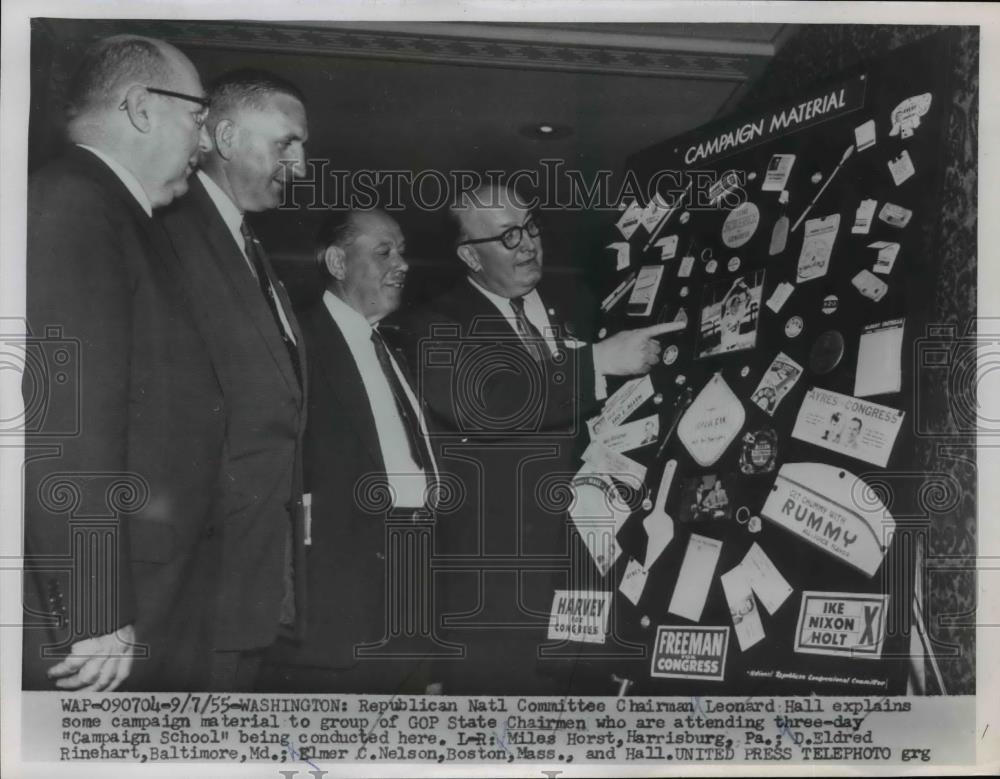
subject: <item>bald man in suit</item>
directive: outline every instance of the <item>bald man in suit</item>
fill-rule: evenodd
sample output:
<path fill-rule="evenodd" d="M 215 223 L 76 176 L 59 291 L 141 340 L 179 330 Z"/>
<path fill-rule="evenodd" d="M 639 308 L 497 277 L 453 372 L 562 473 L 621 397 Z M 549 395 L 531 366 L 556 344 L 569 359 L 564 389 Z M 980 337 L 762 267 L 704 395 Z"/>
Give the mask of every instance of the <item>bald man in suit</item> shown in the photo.
<path fill-rule="evenodd" d="M 181 52 L 162 41 L 134 36 L 118 36 L 97 42 L 84 56 L 70 93 L 69 149 L 31 176 L 28 195 L 27 304 L 30 349 L 40 360 L 27 362 L 24 382 L 26 406 L 46 395 L 45 413 L 27 424 L 25 491 L 26 550 L 24 688 L 97 691 L 189 688 L 200 683 L 196 668 L 208 653 L 202 634 L 210 616 L 205 610 L 220 549 L 205 531 L 212 525 L 214 488 L 220 478 L 224 427 L 221 392 L 205 341 L 195 322 L 179 262 L 152 211 L 185 191 L 200 148 L 208 148 L 203 132 L 207 103 L 197 71 Z M 32 369 L 51 356 L 47 374 Z M 66 375 L 76 397 L 62 395 Z"/>
<path fill-rule="evenodd" d="M 606 377 L 645 374 L 660 358 L 656 327 L 622 332 L 593 345 L 570 336 L 556 307 L 542 297 L 543 257 L 541 230 L 523 199 L 510 187 L 489 185 L 465 194 L 452 212 L 458 231 L 456 254 L 466 269 L 466 277 L 435 299 L 400 315 L 398 323 L 406 335 L 407 351 L 435 427 L 459 438 L 451 450 L 478 464 L 477 477 L 465 484 L 467 521 L 440 528 L 446 552 L 469 561 L 442 574 L 447 602 L 443 616 L 446 639 L 467 645 L 467 657 L 440 663 L 446 692 L 454 694 L 558 694 L 567 690 L 574 648 L 560 647 L 561 659 L 547 659 L 543 650 L 554 591 L 588 579 L 591 563 L 557 496 L 565 494 L 583 444 L 583 421 L 606 395 Z"/>

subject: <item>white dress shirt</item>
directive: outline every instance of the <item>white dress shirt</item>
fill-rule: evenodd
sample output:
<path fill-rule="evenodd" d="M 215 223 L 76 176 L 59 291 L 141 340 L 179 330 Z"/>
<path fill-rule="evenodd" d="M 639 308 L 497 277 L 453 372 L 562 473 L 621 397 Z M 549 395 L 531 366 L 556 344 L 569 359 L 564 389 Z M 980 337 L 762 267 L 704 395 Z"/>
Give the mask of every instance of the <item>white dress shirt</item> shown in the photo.
<path fill-rule="evenodd" d="M 555 356 L 558 352 L 559 347 L 555 339 L 555 331 L 550 321 L 537 289 L 533 289 L 528 294 L 523 296 L 524 312 L 527 319 L 543 337 L 550 352 Z M 509 298 L 503 297 L 485 288 L 469 275 L 468 280 L 477 290 L 493 303 L 515 332 L 519 331 L 515 312 Z"/>
<path fill-rule="evenodd" d="M 137 178 L 123 165 L 103 152 L 93 147 L 83 144 L 76 144 L 81 148 L 85 149 L 95 155 L 111 169 L 140 205 L 148 216 L 152 217 L 152 206 L 148 196 Z"/>
<path fill-rule="evenodd" d="M 371 339 L 373 329 L 364 317 L 327 289 L 323 297 L 323 302 L 346 341 L 362 379 L 374 420 L 388 482 L 396 508 L 422 508 L 425 504 L 425 493 L 428 482 L 426 473 L 413 460 L 404 423 L 399 414 L 391 387 L 382 370 Z M 421 435 L 428 439 L 428 432 L 420 405 L 406 377 L 389 351 L 389 359 L 418 421 Z M 431 465 L 437 474 L 437 466 L 431 453 Z"/>
<path fill-rule="evenodd" d="M 223 190 L 204 171 L 199 170 L 196 174 L 204 187 L 209 197 L 215 205 L 226 226 L 245 260 L 252 276 L 256 280 L 258 275 L 247 253 L 241 228 L 244 220 L 244 215 Z M 272 297 L 285 334 L 293 344 L 296 343 L 294 332 L 288 320 L 280 300 L 272 291 Z"/>
<path fill-rule="evenodd" d="M 522 297 L 525 315 L 528 320 L 542 336 L 554 357 L 558 352 L 559 346 L 555 338 L 556 332 L 550 321 L 546 310 L 537 289 L 533 289 Z M 516 320 L 516 315 L 509 299 L 486 289 L 470 276 L 466 276 L 471 285 L 493 303 L 515 331 L 519 331 Z M 600 372 L 595 360 L 595 399 L 602 400 L 607 397 L 607 386 L 606 377 Z M 586 345 L 573 339 L 567 339 L 566 345 L 571 348 L 577 348 Z"/>

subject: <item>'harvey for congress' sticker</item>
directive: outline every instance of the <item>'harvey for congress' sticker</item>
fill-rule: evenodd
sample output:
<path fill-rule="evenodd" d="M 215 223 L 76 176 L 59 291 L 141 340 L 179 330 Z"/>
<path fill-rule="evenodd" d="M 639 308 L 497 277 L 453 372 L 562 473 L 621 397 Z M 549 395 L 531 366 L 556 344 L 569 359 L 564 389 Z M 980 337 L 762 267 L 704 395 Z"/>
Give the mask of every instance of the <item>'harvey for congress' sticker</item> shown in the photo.
<path fill-rule="evenodd" d="M 803 591 L 796 636 L 795 651 L 801 653 L 876 659 L 880 658 L 885 634 L 886 609 L 889 596 L 881 594 L 863 594 Z"/>
<path fill-rule="evenodd" d="M 557 590 L 555 593 L 549 623 L 548 638 L 554 640 L 568 640 L 580 642 L 604 644 L 606 637 L 612 593 L 600 591 L 577 591 Z"/>
<path fill-rule="evenodd" d="M 728 644 L 729 627 L 689 627 L 660 625 L 658 629 L 652 658 L 651 677 L 696 679 L 714 681 L 724 681 L 725 663 Z"/>

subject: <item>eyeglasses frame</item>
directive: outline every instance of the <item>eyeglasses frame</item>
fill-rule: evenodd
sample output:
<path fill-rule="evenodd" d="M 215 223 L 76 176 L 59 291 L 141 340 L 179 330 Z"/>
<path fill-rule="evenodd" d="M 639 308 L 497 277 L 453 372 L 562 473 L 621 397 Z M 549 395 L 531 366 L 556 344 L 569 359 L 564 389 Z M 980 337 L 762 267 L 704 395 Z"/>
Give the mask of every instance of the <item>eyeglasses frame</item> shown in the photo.
<path fill-rule="evenodd" d="M 174 91 L 148 86 L 142 86 L 146 91 L 151 93 L 183 100 L 195 103 L 201 106 L 202 110 L 195 118 L 195 122 L 200 129 L 207 119 L 210 104 L 210 100 L 205 97 L 200 97 Z M 118 109 L 124 111 L 127 107 L 127 98 L 120 103 Z"/>
<path fill-rule="evenodd" d="M 521 225 L 515 225 L 507 228 L 501 233 L 491 237 L 461 241 L 458 246 L 486 243 L 494 241 L 500 241 L 503 246 L 509 250 L 517 249 L 523 239 L 525 231 L 531 239 L 540 235 L 541 229 L 533 215 L 529 215 Z M 517 240 L 512 245 L 508 245 L 502 238 L 506 235 L 511 234 L 516 230 L 517 232 Z M 534 229 L 534 235 L 528 225 L 530 224 Z"/>

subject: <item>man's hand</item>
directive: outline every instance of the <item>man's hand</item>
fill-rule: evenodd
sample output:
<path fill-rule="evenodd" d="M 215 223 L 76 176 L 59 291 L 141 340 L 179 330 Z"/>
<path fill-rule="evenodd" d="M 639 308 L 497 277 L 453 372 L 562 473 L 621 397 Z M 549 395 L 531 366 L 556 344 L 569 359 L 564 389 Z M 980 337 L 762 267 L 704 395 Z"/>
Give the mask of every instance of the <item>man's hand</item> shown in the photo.
<path fill-rule="evenodd" d="M 597 370 L 604 375 L 645 375 L 660 359 L 661 345 L 655 340 L 655 336 L 678 329 L 675 323 L 664 323 L 658 325 L 632 330 L 623 331 L 593 345 L 593 355 Z"/>
<path fill-rule="evenodd" d="M 134 628 L 130 623 L 114 633 L 86 639 L 73 644 L 70 655 L 47 671 L 48 678 L 55 680 L 56 688 L 67 690 L 102 691 L 113 691 L 126 679 L 131 670 L 135 640 Z"/>

